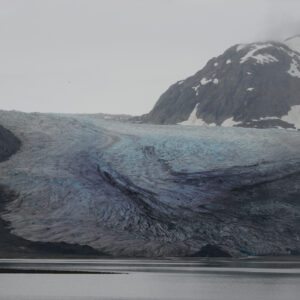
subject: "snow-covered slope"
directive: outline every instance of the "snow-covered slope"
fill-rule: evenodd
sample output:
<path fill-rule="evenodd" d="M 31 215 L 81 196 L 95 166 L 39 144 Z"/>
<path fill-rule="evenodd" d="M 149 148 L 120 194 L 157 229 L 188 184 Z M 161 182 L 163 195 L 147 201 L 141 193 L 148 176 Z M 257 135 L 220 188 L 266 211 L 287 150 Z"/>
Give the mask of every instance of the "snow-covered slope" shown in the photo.
<path fill-rule="evenodd" d="M 300 214 L 299 196 L 300 166 L 300 136 L 298 132 L 272 129 L 262 130 L 240 128 L 167 126 L 121 123 L 114 121 L 107 121 L 91 116 L 32 114 L 0 111 L 0 123 L 22 139 L 22 150 L 0 165 L 0 183 L 15 191 L 18 195 L 15 201 L 8 203 L 2 217 L 11 222 L 13 233 L 34 241 L 66 242 L 84 244 L 114 255 L 186 255 L 195 253 L 208 244 L 218 245 L 231 254 L 249 253 L 253 254 L 290 253 L 288 249 L 299 250 L 300 227 L 298 226 Z"/>

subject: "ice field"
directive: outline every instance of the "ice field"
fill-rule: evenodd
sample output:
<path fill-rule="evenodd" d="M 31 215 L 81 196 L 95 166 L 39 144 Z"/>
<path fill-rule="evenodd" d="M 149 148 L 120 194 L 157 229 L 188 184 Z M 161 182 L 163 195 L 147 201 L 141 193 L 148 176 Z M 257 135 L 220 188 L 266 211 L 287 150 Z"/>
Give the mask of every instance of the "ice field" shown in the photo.
<path fill-rule="evenodd" d="M 0 165 L 0 182 L 16 193 L 16 199 L 7 204 L 3 218 L 11 222 L 13 233 L 33 241 L 62 241 L 89 245 L 113 255 L 183 255 L 192 254 L 208 243 L 221 245 L 231 253 L 242 251 L 257 254 L 272 252 L 284 253 L 286 247 L 297 248 L 299 233 L 298 229 L 292 229 L 290 234 L 279 241 L 280 231 L 290 227 L 290 222 L 299 222 L 300 206 L 294 199 L 299 193 L 300 155 L 300 132 L 275 129 L 264 130 L 240 128 L 147 125 L 101 119 L 96 115 L 64 115 L 0 111 L 0 124 L 12 131 L 22 142 L 21 150 Z M 260 218 L 271 213 L 273 217 L 266 221 Z M 261 239 L 269 234 L 273 236 L 261 244 Z M 277 217 L 279 228 L 271 224 Z M 281 193 L 288 195 L 278 199 Z"/>

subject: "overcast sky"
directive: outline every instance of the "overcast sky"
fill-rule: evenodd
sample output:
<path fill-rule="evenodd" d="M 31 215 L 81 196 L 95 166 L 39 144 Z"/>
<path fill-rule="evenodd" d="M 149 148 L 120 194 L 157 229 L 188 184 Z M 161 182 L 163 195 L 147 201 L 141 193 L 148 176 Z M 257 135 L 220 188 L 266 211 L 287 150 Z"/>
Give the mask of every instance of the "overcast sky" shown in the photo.
<path fill-rule="evenodd" d="M 141 114 L 149 111 L 162 93 L 173 83 L 191 75 L 203 67 L 207 60 L 222 53 L 229 47 L 235 44 L 270 39 L 281 39 L 300 33 L 300 0 L 293 0 L 149 0 L 0 0 L 0 109 L 30 111 L 51 112 L 112 113 Z"/>

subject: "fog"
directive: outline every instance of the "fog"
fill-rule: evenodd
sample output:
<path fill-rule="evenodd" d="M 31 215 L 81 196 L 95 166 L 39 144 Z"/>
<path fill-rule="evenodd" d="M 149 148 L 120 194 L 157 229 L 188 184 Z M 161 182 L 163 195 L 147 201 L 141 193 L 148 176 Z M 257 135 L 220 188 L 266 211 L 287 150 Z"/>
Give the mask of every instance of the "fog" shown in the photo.
<path fill-rule="evenodd" d="M 149 111 L 162 93 L 173 83 L 191 75 L 203 67 L 207 60 L 222 53 L 229 47 L 235 44 L 269 39 L 278 40 L 300 33 L 300 2 L 296 0 L 260 0 L 246 1 L 230 0 L 224 1 L 216 0 L 57 0 L 0 0 L 0 37 L 1 41 L 0 56 L 0 109 L 11 110 L 50 112 L 72 112 L 91 113 L 95 112 L 141 114 Z"/>

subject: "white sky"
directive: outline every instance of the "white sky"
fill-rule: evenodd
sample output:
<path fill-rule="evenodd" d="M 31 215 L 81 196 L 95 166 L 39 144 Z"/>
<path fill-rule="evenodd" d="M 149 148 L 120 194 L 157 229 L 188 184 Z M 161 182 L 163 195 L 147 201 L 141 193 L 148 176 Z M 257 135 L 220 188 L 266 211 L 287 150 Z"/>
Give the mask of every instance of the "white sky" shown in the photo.
<path fill-rule="evenodd" d="M 235 44 L 268 39 L 282 39 L 300 32 L 300 0 L 293 0 L 158 0 L 0 0 L 0 109 L 47 112 L 116 113 L 141 114 L 149 111 L 162 93 L 173 83 L 193 74 L 204 66 L 207 60 L 222 53 L 229 47 Z"/>

